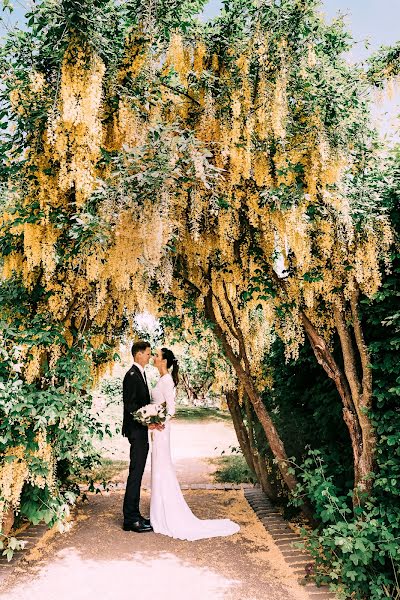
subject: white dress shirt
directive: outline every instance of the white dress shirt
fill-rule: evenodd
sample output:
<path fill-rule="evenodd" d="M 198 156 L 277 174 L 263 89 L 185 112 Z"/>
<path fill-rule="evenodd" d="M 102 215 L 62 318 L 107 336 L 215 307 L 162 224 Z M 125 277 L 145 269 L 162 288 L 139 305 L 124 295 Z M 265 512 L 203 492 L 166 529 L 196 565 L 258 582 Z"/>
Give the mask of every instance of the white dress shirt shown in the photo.
<path fill-rule="evenodd" d="M 143 366 L 142 366 L 136 362 L 134 360 L 133 364 L 137 367 L 138 367 L 142 375 L 144 375 L 144 370 Z"/>
<path fill-rule="evenodd" d="M 147 386 L 147 380 L 144 368 L 141 365 L 134 361 L 133 364 L 139 369 L 146 384 Z"/>

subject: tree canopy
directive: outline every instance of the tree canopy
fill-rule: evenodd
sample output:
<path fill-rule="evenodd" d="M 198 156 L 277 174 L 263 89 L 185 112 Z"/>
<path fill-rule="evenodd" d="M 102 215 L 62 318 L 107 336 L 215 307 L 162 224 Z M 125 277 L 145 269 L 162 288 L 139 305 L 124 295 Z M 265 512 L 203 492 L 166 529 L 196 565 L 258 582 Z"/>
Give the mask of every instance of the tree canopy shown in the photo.
<path fill-rule="evenodd" d="M 309 359 L 321 365 L 320 375 L 331 379 L 334 396 L 352 455 L 351 510 L 355 517 L 367 508 L 379 462 L 381 429 L 375 416 L 372 357 L 364 308 L 380 294 L 393 260 L 394 224 L 387 189 L 393 189 L 394 161 L 389 167 L 370 119 L 370 89 L 397 72 L 396 47 L 373 57 L 367 71 L 343 58 L 352 43 L 340 17 L 328 25 L 319 13 L 317 0 L 283 0 L 279 2 L 225 1 L 221 15 L 205 25 L 195 19 L 204 1 L 145 2 L 108 0 L 43 0 L 27 16 L 28 30 L 11 33 L 1 50 L 1 242 L 0 320 L 2 324 L 0 449 L 3 455 L 0 471 L 0 513 L 19 507 L 31 518 L 53 522 L 67 509 L 66 477 L 90 456 L 89 434 L 101 428 L 90 412 L 90 390 L 115 356 L 119 341 L 133 325 L 136 312 L 146 309 L 161 316 L 166 330 L 178 330 L 197 340 L 211 335 L 224 354 L 223 368 L 237 388 L 227 399 L 243 447 L 267 494 L 275 495 L 257 448 L 266 447 L 286 494 L 298 491 L 300 470 L 293 466 L 271 405 L 266 399 L 279 367 L 269 360 L 279 346 L 286 361 L 297 361 L 306 342 Z M 315 515 L 316 497 L 309 491 L 298 501 L 305 513 Z"/>

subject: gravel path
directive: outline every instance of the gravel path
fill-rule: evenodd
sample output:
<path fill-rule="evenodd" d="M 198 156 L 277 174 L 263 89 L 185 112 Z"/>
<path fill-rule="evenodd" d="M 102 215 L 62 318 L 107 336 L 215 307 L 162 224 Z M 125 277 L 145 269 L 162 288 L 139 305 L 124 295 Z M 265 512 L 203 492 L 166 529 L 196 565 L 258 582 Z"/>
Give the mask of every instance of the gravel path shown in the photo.
<path fill-rule="evenodd" d="M 305 589 L 299 586 L 293 572 L 289 569 L 271 536 L 266 531 L 245 499 L 242 491 L 202 490 L 185 490 L 185 496 L 194 513 L 201 518 L 230 518 L 240 524 L 242 530 L 234 536 L 193 542 L 180 541 L 152 533 L 138 534 L 121 531 L 122 491 L 89 496 L 89 502 L 79 506 L 72 522 L 72 530 L 62 535 L 55 531 L 47 532 L 38 544 L 17 563 L 0 589 L 0 600 L 116 600 L 120 598 L 126 600 L 305 600 L 309 598 Z M 210 482 L 215 468 L 208 459 L 229 451 L 229 447 L 238 445 L 231 422 L 209 421 L 192 422 L 175 420 L 173 424 L 172 437 L 173 457 L 181 484 Z M 129 443 L 118 435 L 107 442 L 106 456 L 127 460 Z M 149 512 L 149 491 L 144 491 L 142 511 L 146 516 Z M 150 482 L 150 461 L 148 461 L 143 483 L 147 487 Z M 127 473 L 122 471 L 115 480 L 125 482 Z"/>
<path fill-rule="evenodd" d="M 229 454 L 230 448 L 238 446 L 236 435 L 232 423 L 228 421 L 205 420 L 201 421 L 174 420 L 172 421 L 171 436 L 171 443 L 172 455 L 179 481 L 183 484 L 200 483 L 210 483 L 214 480 L 212 476 L 217 467 L 211 463 L 208 459 L 221 456 L 222 452 Z M 121 436 L 115 436 L 104 445 L 101 453 L 106 457 L 117 460 L 127 460 L 129 453 L 129 442 Z M 150 486 L 150 453 L 149 455 L 143 481 L 144 486 Z M 113 481 L 127 482 L 127 469 L 117 475 Z"/>
<path fill-rule="evenodd" d="M 229 517 L 240 524 L 242 530 L 234 536 L 193 542 L 175 540 L 154 533 L 138 534 L 122 531 L 120 518 L 123 492 L 114 492 L 109 495 L 90 495 L 89 502 L 79 507 L 72 529 L 63 535 L 48 532 L 38 545 L 15 569 L 0 592 L 0 600 L 115 600 L 119 598 L 126 600 L 245 600 L 307 600 L 308 594 L 296 581 L 271 538 L 246 502 L 241 491 L 223 491 L 197 490 L 184 493 L 195 514 L 202 518 Z M 145 491 L 143 499 L 143 512 L 148 513 L 150 495 Z"/>

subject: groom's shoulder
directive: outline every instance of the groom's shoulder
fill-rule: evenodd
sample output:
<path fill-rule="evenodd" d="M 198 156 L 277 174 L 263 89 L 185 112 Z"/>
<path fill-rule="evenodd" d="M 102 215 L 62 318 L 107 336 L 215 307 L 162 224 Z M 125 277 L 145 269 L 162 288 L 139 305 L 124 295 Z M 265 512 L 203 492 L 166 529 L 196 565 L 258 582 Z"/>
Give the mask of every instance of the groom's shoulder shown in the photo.
<path fill-rule="evenodd" d="M 137 375 L 137 371 L 134 365 L 133 364 L 125 374 L 124 379 L 129 378 L 130 378 L 133 376 Z"/>
<path fill-rule="evenodd" d="M 124 376 L 124 381 L 126 381 L 128 379 L 133 379 L 136 374 L 136 370 L 134 365 L 132 365 L 127 371 Z"/>

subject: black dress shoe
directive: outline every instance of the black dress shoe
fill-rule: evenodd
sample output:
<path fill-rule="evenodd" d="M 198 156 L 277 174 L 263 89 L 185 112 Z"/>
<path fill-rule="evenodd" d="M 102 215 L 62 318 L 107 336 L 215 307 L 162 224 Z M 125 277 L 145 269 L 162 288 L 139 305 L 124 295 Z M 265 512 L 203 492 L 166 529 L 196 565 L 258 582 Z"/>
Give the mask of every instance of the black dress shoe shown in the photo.
<path fill-rule="evenodd" d="M 143 524 L 147 526 L 151 526 L 151 524 L 150 519 L 148 519 L 144 517 L 140 516 L 139 519 Z"/>
<path fill-rule="evenodd" d="M 137 521 L 132 523 L 126 524 L 123 525 L 123 530 L 126 531 L 131 531 L 139 533 L 153 531 L 151 525 L 147 525 L 143 522 L 141 521 Z"/>

